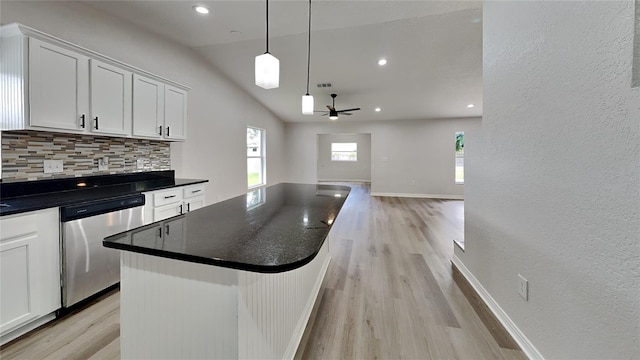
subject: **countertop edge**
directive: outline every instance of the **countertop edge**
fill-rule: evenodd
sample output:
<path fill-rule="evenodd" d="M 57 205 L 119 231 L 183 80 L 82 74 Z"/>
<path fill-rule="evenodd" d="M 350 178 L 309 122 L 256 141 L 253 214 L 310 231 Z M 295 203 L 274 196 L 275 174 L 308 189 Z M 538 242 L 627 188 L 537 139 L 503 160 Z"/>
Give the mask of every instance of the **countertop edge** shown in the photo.
<path fill-rule="evenodd" d="M 146 249 L 135 246 L 121 244 L 110 242 L 103 240 L 103 246 L 109 248 L 137 253 L 145 255 L 156 256 L 181 261 L 196 263 L 252 272 L 263 273 L 282 273 L 300 268 L 311 262 L 317 255 L 326 240 L 326 237 L 314 252 L 303 258 L 291 263 L 267 266 L 227 261 L 210 258 L 201 257 L 197 256 L 153 249 Z"/>

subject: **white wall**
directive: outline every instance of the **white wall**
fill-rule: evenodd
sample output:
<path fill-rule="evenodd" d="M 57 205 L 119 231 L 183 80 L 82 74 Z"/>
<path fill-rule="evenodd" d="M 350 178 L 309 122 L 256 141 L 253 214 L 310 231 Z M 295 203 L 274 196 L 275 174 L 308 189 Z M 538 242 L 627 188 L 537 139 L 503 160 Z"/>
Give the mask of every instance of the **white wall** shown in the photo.
<path fill-rule="evenodd" d="M 317 138 L 317 175 L 319 181 L 371 181 L 371 134 L 319 134 Z M 357 161 L 331 161 L 331 143 L 357 143 Z"/>
<path fill-rule="evenodd" d="M 246 192 L 246 126 L 251 125 L 266 129 L 267 139 L 267 178 L 270 185 L 286 179 L 286 168 L 284 164 L 284 124 L 272 114 L 231 82 L 192 50 L 141 29 L 132 24 L 104 14 L 82 3 L 51 1 L 36 2 L 32 1 L 2 1 L 0 22 L 4 24 L 19 22 L 50 34 L 191 87 L 188 102 L 188 141 L 171 145 L 172 165 L 178 177 L 210 179 L 207 188 L 207 202 L 211 203 Z"/>
<path fill-rule="evenodd" d="M 543 357 L 550 359 L 632 359 L 640 355 L 640 135 L 640 89 L 631 89 L 634 3 L 630 1 L 535 2 L 484 2 L 483 7 L 483 51 L 484 111 L 482 127 L 466 134 L 465 253 L 457 249 L 455 253 Z M 517 293 L 517 273 L 529 280 L 529 302 L 522 300 Z"/>
<path fill-rule="evenodd" d="M 455 131 L 469 131 L 480 126 L 481 118 L 404 121 L 342 122 L 290 123 L 286 125 L 286 132 L 289 173 L 290 181 L 315 183 L 317 178 L 317 163 L 308 159 L 317 159 L 316 134 L 339 133 L 371 133 L 372 166 L 371 171 L 371 193 L 407 196 L 426 196 L 456 198 L 463 198 L 463 185 L 456 185 L 454 177 L 455 167 Z"/>

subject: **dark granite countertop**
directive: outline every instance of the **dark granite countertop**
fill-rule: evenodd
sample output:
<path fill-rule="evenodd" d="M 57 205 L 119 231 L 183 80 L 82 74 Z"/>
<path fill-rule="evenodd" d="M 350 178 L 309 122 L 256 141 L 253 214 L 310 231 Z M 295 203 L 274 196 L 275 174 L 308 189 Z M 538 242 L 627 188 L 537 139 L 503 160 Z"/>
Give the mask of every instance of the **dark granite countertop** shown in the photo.
<path fill-rule="evenodd" d="M 49 208 L 115 198 L 125 195 L 136 194 L 143 192 L 207 182 L 209 180 L 191 179 L 175 179 L 173 170 L 152 172 L 82 177 L 22 182 L 0 183 L 0 216 L 15 214 Z"/>
<path fill-rule="evenodd" d="M 348 186 L 281 183 L 276 185 L 251 191 L 246 194 L 159 222 L 106 238 L 103 243 L 106 247 L 181 260 L 249 271 L 267 273 L 283 272 L 300 267 L 310 262 L 319 251 L 350 191 Z"/>

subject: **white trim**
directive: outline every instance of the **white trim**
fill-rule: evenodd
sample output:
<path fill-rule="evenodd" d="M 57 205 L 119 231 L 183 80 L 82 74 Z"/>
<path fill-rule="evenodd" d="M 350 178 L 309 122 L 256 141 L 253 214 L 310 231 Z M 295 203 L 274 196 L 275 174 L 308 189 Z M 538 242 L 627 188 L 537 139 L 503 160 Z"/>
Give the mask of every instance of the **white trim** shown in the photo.
<path fill-rule="evenodd" d="M 372 180 L 356 179 L 319 179 L 316 181 L 321 182 L 351 182 L 366 183 L 370 183 L 371 181 Z"/>
<path fill-rule="evenodd" d="M 506 313 L 492 297 L 477 279 L 455 254 L 454 254 L 451 260 L 452 262 L 466 279 L 483 301 L 520 347 L 526 356 L 530 359 L 536 360 L 538 359 L 543 360 L 544 358 L 531 342 L 509 317 Z"/>
<path fill-rule="evenodd" d="M 418 198 L 424 198 L 441 199 L 460 200 L 464 200 L 464 195 L 457 195 L 435 194 L 425 194 L 403 193 L 391 193 L 375 192 L 371 192 L 371 196 L 390 197 L 395 197 Z"/>

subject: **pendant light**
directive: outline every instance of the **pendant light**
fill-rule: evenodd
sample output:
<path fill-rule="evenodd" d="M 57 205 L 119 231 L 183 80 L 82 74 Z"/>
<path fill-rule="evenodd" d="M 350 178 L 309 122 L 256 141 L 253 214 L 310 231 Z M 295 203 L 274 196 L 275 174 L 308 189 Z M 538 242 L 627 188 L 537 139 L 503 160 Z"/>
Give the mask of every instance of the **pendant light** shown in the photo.
<path fill-rule="evenodd" d="M 269 38 L 268 7 L 269 1 L 266 0 L 266 53 L 255 57 L 255 84 L 265 89 L 279 88 L 279 60 L 269 53 Z"/>
<path fill-rule="evenodd" d="M 302 111 L 303 115 L 313 115 L 314 111 L 314 101 L 313 96 L 309 94 L 309 90 L 310 62 L 310 52 L 311 30 L 311 0 L 309 0 L 309 19 L 308 24 L 309 22 L 308 39 L 308 62 L 306 90 L 306 95 L 302 95 Z"/>

